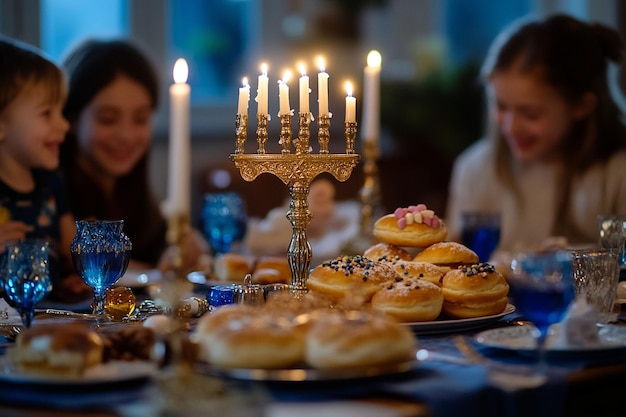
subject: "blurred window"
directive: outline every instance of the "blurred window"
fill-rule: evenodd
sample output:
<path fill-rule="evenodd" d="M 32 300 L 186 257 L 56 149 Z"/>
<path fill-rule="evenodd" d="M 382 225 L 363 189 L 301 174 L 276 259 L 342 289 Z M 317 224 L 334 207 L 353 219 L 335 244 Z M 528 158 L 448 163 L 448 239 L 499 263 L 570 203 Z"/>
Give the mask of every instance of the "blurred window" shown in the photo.
<path fill-rule="evenodd" d="M 78 43 L 87 38 L 103 38 L 126 37 L 129 31 L 128 22 L 128 11 L 127 0 L 109 0 L 105 1 L 89 0 L 41 0 L 40 6 L 41 48 L 48 53 L 55 62 L 61 62 L 66 53 Z"/>
<path fill-rule="evenodd" d="M 178 57 L 187 59 L 190 69 L 189 82 L 193 87 L 191 99 L 194 105 L 218 104 L 234 106 L 233 96 L 242 71 L 242 61 L 247 50 L 248 30 L 247 17 L 250 0 L 187 0 L 183 2 L 171 0 L 143 2 L 128 0 L 40 0 L 41 47 L 56 62 L 61 62 L 66 53 L 85 38 L 104 38 L 125 37 L 139 39 L 153 54 L 167 62 L 157 62 L 158 69 L 164 76 L 164 83 L 171 83 L 171 67 Z M 163 12 L 159 13 L 157 8 L 162 8 Z"/>
<path fill-rule="evenodd" d="M 171 63 L 180 56 L 188 60 L 190 68 L 189 82 L 194 86 L 193 98 L 196 102 L 219 101 L 231 96 L 240 81 L 247 37 L 247 13 L 248 1 L 244 0 L 185 0 L 185 7 L 181 7 L 181 2 L 170 0 L 171 34 L 169 38 L 168 53 Z"/>

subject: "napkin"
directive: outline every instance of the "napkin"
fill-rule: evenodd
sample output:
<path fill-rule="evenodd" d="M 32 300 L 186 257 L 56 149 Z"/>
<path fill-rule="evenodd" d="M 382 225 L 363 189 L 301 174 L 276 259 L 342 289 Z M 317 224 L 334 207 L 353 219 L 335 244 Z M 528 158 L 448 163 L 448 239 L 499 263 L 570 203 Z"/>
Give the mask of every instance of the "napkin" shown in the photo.
<path fill-rule="evenodd" d="M 0 325 L 21 325 L 22 321 L 19 313 L 12 307 L 7 303 L 5 299 L 0 298 Z"/>
<path fill-rule="evenodd" d="M 311 222 L 307 227 L 307 238 L 311 246 L 313 254 L 312 267 L 326 260 L 340 256 L 341 248 L 359 233 L 360 205 L 357 201 L 341 201 L 333 204 L 315 204 L 311 203 L 309 208 L 313 216 Z M 250 251 L 253 256 L 271 256 L 284 255 L 289 245 L 293 232 L 292 226 L 286 217 L 289 207 L 285 205 L 272 209 L 264 219 L 251 219 L 248 225 L 245 241 L 245 245 Z"/>
<path fill-rule="evenodd" d="M 599 311 L 592 305 L 587 302 L 585 297 L 577 297 L 569 307 L 565 317 L 560 324 L 560 330 L 554 344 L 558 348 L 577 347 L 583 347 L 596 346 L 599 342 L 599 329 L 596 324 L 601 321 Z"/>

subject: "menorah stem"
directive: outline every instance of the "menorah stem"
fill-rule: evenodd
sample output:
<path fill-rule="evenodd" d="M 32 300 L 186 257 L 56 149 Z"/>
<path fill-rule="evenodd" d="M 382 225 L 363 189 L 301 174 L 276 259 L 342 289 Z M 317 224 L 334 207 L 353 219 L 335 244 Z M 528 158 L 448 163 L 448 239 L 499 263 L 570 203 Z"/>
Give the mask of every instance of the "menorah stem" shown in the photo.
<path fill-rule="evenodd" d="M 372 216 L 376 209 L 379 203 L 379 186 L 377 162 L 380 153 L 376 142 L 372 140 L 367 140 L 363 149 L 364 163 L 363 171 L 365 176 L 364 184 L 359 193 L 362 203 L 361 218 L 361 222 L 360 226 L 362 235 L 365 236 L 371 233 L 372 221 Z"/>
<path fill-rule="evenodd" d="M 344 131 L 346 142 L 346 154 L 355 154 L 355 142 L 357 130 L 357 122 L 345 122 Z"/>
<path fill-rule="evenodd" d="M 281 154 L 291 154 L 291 142 L 292 138 L 291 121 L 291 114 L 279 114 L 281 128 L 280 133 L 280 138 L 279 142 L 282 147 Z"/>
<path fill-rule="evenodd" d="M 236 118 L 236 148 L 235 153 L 239 154 L 245 152 L 245 143 L 247 139 L 248 115 L 244 114 L 238 114 Z"/>
<path fill-rule="evenodd" d="M 298 155 L 310 153 L 310 124 L 312 120 L 312 116 L 310 112 L 300 112 L 298 115 L 299 126 L 299 130 L 298 137 L 294 140 L 295 150 Z"/>
<path fill-rule="evenodd" d="M 257 151 L 258 154 L 266 154 L 265 145 L 268 138 L 268 131 L 269 115 L 265 114 L 257 114 L 257 128 L 256 132 L 257 136 L 257 142 L 258 146 Z"/>
<path fill-rule="evenodd" d="M 291 196 L 290 207 L 287 216 L 292 225 L 292 236 L 288 252 L 288 258 L 292 274 L 292 291 L 296 293 L 302 293 L 307 291 L 306 281 L 307 281 L 312 258 L 312 248 L 306 236 L 306 229 L 312 217 L 308 205 L 308 199 L 309 187 L 308 183 L 297 182 L 289 186 L 289 191 Z"/>
<path fill-rule="evenodd" d="M 327 115 L 318 115 L 318 140 L 320 148 L 319 153 L 322 154 L 328 154 L 329 152 L 330 130 L 329 132 L 330 124 L 330 115 L 326 114 Z"/>

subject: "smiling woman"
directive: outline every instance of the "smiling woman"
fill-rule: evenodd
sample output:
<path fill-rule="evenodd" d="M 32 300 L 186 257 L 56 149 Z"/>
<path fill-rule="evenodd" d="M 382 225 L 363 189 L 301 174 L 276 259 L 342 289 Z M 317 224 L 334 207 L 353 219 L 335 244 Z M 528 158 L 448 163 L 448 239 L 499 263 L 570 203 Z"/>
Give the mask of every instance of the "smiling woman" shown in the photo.
<path fill-rule="evenodd" d="M 148 173 L 148 156 L 152 135 L 152 115 L 158 104 L 158 81 L 150 63 L 140 49 L 127 41 L 115 40 L 108 41 L 90 40 L 80 45 L 69 55 L 64 64 L 69 78 L 69 92 L 64 114 L 72 126 L 61 149 L 61 167 L 68 185 L 71 209 L 77 219 L 125 220 L 125 230 L 133 244 L 131 268 L 154 268 L 158 263 L 167 262 L 165 234 L 166 224 L 149 184 Z M 188 262 L 193 266 L 198 255 L 207 248 L 197 233 L 191 236 L 187 250 Z"/>

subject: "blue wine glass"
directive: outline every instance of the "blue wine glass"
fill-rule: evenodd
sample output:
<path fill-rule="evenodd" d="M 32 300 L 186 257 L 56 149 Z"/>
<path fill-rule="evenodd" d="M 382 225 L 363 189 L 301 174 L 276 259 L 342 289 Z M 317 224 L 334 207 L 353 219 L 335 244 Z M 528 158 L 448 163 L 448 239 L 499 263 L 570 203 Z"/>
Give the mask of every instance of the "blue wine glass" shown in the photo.
<path fill-rule="evenodd" d="M 202 213 L 202 225 L 205 235 L 213 250 L 215 255 L 226 253 L 231 251 L 231 245 L 235 242 L 241 241 L 244 237 L 247 229 L 247 212 L 245 204 L 242 198 L 236 192 L 226 192 L 222 193 L 209 193 L 204 196 L 204 203 Z"/>
<path fill-rule="evenodd" d="M 575 297 L 572 258 L 570 253 L 562 251 L 545 253 L 534 253 L 518 254 L 513 260 L 511 266 L 511 273 L 508 279 L 510 287 L 510 293 L 513 303 L 525 318 L 533 323 L 537 329 L 536 335 L 538 356 L 537 365 L 537 376 L 544 378 L 547 365 L 546 354 L 546 341 L 550 326 L 561 321 L 564 317 L 569 306 Z"/>
<path fill-rule="evenodd" d="M 34 306 L 46 296 L 52 289 L 52 285 L 49 274 L 48 255 L 48 243 L 40 239 L 27 239 L 8 243 L 3 258 L 2 286 L 7 296 L 13 303 L 21 318 L 24 327 L 30 327 L 34 316 Z"/>
<path fill-rule="evenodd" d="M 132 247 L 131 241 L 123 232 L 124 220 L 82 220 L 76 222 L 77 232 L 70 245 L 70 249 L 74 265 L 82 280 L 94 290 L 93 314 L 102 317 L 105 313 L 104 307 L 106 295 L 106 290 L 121 278 L 125 272 L 130 260 Z"/>
<path fill-rule="evenodd" d="M 493 252 L 498 246 L 500 239 L 500 229 L 501 217 L 499 212 L 464 212 L 461 214 L 462 234 L 461 238 L 463 244 L 473 250 L 479 257 L 480 262 L 488 262 Z"/>

